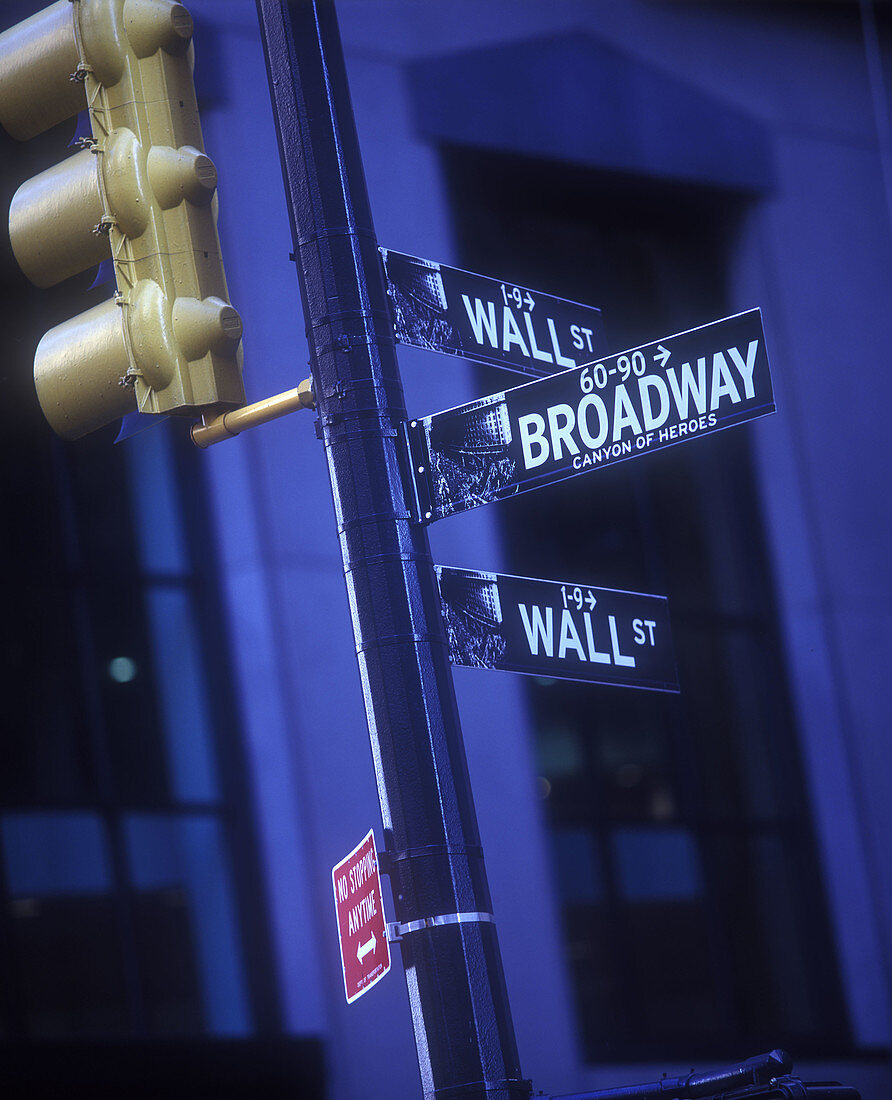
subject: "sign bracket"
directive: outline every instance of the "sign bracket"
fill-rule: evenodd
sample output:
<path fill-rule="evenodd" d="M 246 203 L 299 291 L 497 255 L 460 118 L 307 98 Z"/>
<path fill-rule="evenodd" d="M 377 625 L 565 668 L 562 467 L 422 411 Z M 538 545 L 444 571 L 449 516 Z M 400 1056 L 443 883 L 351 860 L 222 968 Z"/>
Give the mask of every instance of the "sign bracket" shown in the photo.
<path fill-rule="evenodd" d="M 388 942 L 393 943 L 398 943 L 408 934 L 441 926 L 470 923 L 495 923 L 494 914 L 486 912 L 462 912 L 422 918 L 402 924 L 398 922 L 389 922 L 386 926 Z"/>
<path fill-rule="evenodd" d="M 417 419 L 403 421 L 401 426 L 404 446 L 410 470 L 409 485 L 411 492 L 411 499 L 410 503 L 414 504 L 414 521 L 423 524 L 430 522 L 433 516 L 433 495 L 430 476 L 430 456 L 425 434 L 420 423 Z"/>

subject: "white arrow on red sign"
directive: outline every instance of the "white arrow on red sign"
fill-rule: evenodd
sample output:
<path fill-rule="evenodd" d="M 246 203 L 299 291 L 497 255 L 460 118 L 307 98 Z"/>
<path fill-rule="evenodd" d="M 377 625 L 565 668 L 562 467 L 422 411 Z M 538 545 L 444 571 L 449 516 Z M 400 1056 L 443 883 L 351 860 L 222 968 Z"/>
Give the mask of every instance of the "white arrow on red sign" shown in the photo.
<path fill-rule="evenodd" d="M 357 961 L 361 964 L 366 956 L 371 952 L 374 952 L 377 943 L 375 934 L 373 932 L 369 940 L 365 943 L 358 946 L 357 951 Z"/>

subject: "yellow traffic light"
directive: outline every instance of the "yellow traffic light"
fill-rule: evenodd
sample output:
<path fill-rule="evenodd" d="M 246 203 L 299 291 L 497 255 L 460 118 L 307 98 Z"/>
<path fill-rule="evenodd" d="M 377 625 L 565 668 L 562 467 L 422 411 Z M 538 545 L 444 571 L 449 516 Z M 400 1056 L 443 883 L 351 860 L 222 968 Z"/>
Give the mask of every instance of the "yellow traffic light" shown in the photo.
<path fill-rule="evenodd" d="M 112 300 L 50 330 L 40 342 L 35 357 L 35 381 L 40 403 L 52 427 L 65 438 L 75 439 L 135 409 L 150 413 L 212 414 L 243 405 L 241 319 L 229 302 L 216 224 L 216 169 L 204 151 L 192 74 L 192 20 L 185 7 L 170 0 L 61 0 L 0 35 L 0 123 L 14 138 L 27 139 L 88 108 L 93 138 L 82 140 L 83 150 L 21 185 L 10 206 L 10 239 L 19 266 L 37 286 L 49 286 L 111 257 L 118 291 Z"/>

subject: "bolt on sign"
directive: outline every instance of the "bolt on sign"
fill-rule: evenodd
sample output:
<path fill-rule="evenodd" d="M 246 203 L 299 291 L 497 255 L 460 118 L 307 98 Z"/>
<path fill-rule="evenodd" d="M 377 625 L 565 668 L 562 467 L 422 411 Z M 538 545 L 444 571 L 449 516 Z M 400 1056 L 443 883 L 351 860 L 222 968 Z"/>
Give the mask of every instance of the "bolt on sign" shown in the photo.
<path fill-rule="evenodd" d="M 605 351 L 600 309 L 395 251 L 380 248 L 396 339 L 406 344 L 487 363 L 527 375 L 544 376 L 572 368 Z"/>
<path fill-rule="evenodd" d="M 674 692 L 679 690 L 668 615 L 668 603 L 665 597 L 562 582 L 436 566 L 450 656 L 454 664 L 524 673 L 533 675 Z"/>
<path fill-rule="evenodd" d="M 346 1000 L 350 1003 L 366 992 L 387 974 L 391 966 L 378 863 L 373 831 L 371 829 L 361 843 L 331 870 Z"/>
<path fill-rule="evenodd" d="M 608 357 L 404 425 L 413 469 L 418 520 L 427 522 L 752 420 L 775 411 L 760 310 L 755 309 Z"/>

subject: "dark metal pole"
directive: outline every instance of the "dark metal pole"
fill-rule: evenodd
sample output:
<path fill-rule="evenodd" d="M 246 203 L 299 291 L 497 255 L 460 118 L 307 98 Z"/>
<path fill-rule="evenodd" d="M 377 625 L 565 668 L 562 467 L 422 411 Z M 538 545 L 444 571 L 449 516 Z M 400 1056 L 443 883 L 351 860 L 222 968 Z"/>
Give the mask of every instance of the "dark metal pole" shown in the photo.
<path fill-rule="evenodd" d="M 424 1095 L 439 1100 L 520 1100 L 532 1091 L 521 1077 L 459 722 L 435 579 L 426 532 L 410 520 L 397 428 L 407 416 L 332 0 L 257 0 L 308 334 L 320 432 L 327 455 L 386 840 L 385 867 L 390 873 L 398 923 L 406 927 L 401 943 Z"/>

